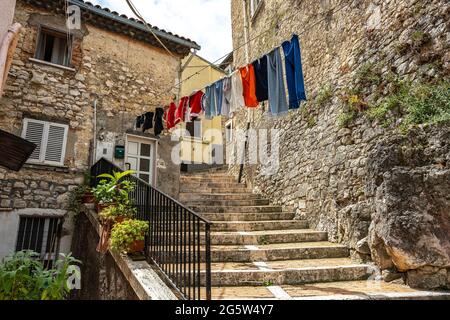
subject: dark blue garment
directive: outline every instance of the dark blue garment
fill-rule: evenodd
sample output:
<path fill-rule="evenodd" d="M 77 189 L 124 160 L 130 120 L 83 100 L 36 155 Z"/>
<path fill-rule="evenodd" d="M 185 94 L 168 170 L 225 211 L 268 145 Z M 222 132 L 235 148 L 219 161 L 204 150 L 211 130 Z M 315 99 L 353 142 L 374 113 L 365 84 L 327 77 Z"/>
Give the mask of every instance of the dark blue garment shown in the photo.
<path fill-rule="evenodd" d="M 302 68 L 301 56 L 301 52 L 299 40 L 297 35 L 293 35 L 292 40 L 284 42 L 282 45 L 284 51 L 285 57 L 286 76 L 288 88 L 289 96 L 289 109 L 299 109 L 300 101 L 304 100 L 305 102 L 307 99 L 305 91 L 304 78 Z"/>
<path fill-rule="evenodd" d="M 215 98 L 215 94 L 214 84 L 209 86 L 205 88 L 205 94 L 202 100 L 202 106 L 205 113 L 205 118 L 209 120 L 213 118 L 216 107 Z"/>
<path fill-rule="evenodd" d="M 258 102 L 262 102 L 268 100 L 268 77 L 267 60 L 267 56 L 265 56 L 253 62 L 254 72 L 255 72 L 256 86 L 256 95 Z"/>
<path fill-rule="evenodd" d="M 223 79 L 222 79 L 213 84 L 214 88 L 215 102 L 215 110 L 212 110 L 212 115 L 213 117 L 217 116 L 221 114 L 223 98 Z"/>

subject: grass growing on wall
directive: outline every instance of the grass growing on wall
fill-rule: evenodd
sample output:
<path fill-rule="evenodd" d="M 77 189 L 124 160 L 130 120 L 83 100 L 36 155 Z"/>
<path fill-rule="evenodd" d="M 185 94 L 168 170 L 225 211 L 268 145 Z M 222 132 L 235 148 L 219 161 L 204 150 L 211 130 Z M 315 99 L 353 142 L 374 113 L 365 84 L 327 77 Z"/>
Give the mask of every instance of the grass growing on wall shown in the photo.
<path fill-rule="evenodd" d="M 411 125 L 432 124 L 450 120 L 450 82 L 444 81 L 437 84 L 423 83 L 414 83 L 403 81 L 394 93 L 385 97 L 376 105 L 370 106 L 365 113 L 371 119 L 379 121 L 384 126 L 389 126 L 394 122 L 396 113 L 402 115 L 401 120 L 398 125 L 401 131 L 406 131 Z"/>

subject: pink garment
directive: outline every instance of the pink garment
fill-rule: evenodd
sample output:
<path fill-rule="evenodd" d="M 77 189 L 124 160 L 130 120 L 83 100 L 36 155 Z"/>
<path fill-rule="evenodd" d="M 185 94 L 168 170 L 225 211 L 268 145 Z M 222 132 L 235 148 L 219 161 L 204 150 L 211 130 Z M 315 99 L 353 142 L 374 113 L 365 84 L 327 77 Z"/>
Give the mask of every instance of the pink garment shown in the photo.
<path fill-rule="evenodd" d="M 1 44 L 0 45 L 0 98 L 3 94 L 3 89 L 6 83 L 7 78 L 12 62 L 13 57 L 18 41 L 19 32 L 22 26 L 18 23 L 14 23 L 8 30 L 7 34 L 5 35 Z"/>

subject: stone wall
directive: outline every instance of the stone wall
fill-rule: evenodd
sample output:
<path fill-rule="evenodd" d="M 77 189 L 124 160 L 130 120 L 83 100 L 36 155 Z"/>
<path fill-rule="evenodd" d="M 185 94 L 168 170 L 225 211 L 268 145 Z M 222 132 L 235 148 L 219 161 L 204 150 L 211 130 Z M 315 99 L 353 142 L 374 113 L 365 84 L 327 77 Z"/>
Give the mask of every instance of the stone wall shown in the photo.
<path fill-rule="evenodd" d="M 392 135 L 392 130 L 359 116 L 347 125 L 341 125 L 339 119 L 345 109 L 342 96 L 359 86 L 363 95 L 369 97 L 387 92 L 391 85 L 389 81 L 390 76 L 430 80 L 448 77 L 450 73 L 450 22 L 450 5 L 448 1 L 432 0 L 423 1 L 409 0 L 372 1 L 368 0 L 354 1 L 311 0 L 299 1 L 264 0 L 261 8 L 255 17 L 249 18 L 249 38 L 259 36 L 249 44 L 250 60 L 257 58 L 291 37 L 292 32 L 299 34 L 302 48 L 303 66 L 309 103 L 302 105 L 301 109 L 279 118 L 271 118 L 264 114 L 267 105 L 255 112 L 252 128 L 282 129 L 280 145 L 280 169 L 272 176 L 263 175 L 261 166 L 245 166 L 245 177 L 255 190 L 272 199 L 274 203 L 292 207 L 297 211 L 297 217 L 308 219 L 312 227 L 329 232 L 330 240 L 350 245 L 354 257 L 368 259 L 371 251 L 367 249 L 367 238 L 374 211 L 371 200 L 374 195 L 366 194 L 368 155 L 380 138 Z M 241 0 L 232 0 L 233 43 L 236 49 L 244 43 L 244 15 Z M 234 53 L 234 66 L 243 66 L 246 62 L 244 46 Z M 235 120 L 235 127 L 245 129 L 247 120 L 246 111 L 240 111 Z M 237 167 L 231 167 L 231 172 L 237 174 Z M 376 81 L 372 78 L 375 68 L 377 73 Z"/>
<path fill-rule="evenodd" d="M 54 66 L 34 60 L 36 48 L 38 31 L 41 26 L 66 33 L 65 17 L 17 1 L 14 20 L 22 24 L 17 47 L 4 95 L 0 100 L 0 128 L 4 130 L 20 136 L 22 132 L 23 119 L 27 117 L 35 119 L 67 124 L 69 128 L 64 167 L 57 167 L 26 164 L 20 172 L 8 171 L 0 168 L 0 208 L 9 210 L 25 208 L 60 209 L 67 209 L 69 193 L 77 185 L 83 182 L 83 175 L 90 167 L 93 162 L 92 155 L 94 136 L 97 140 L 102 134 L 111 137 L 112 148 L 125 140 L 126 133 L 134 133 L 134 123 L 137 116 L 168 103 L 173 95 L 170 89 L 176 81 L 178 67 L 182 57 L 171 57 L 164 51 L 133 39 L 83 23 L 81 30 L 73 31 L 72 59 L 70 67 Z M 173 196 L 178 196 L 178 184 L 167 187 L 167 183 L 178 183 L 179 168 L 169 167 L 170 171 L 161 167 L 161 175 L 167 179 L 160 179 L 158 187 L 168 191 Z M 157 155 L 156 160 L 170 161 L 170 147 L 159 148 L 166 153 Z M 94 112 L 93 103 L 97 98 L 97 132 L 94 132 Z M 155 138 L 152 133 L 137 133 L 148 138 Z M 170 143 L 166 138 L 157 143 L 163 144 Z M 123 160 L 115 162 L 123 167 Z"/>
<path fill-rule="evenodd" d="M 109 252 L 105 254 L 99 254 L 96 250 L 96 245 L 99 241 L 99 237 L 97 232 L 85 214 L 81 214 L 77 221 L 76 228 L 77 232 L 73 239 L 72 252 L 75 257 L 82 261 L 81 268 L 81 289 L 73 291 L 71 299 L 76 300 L 139 300 L 127 279 L 122 272 Z"/>

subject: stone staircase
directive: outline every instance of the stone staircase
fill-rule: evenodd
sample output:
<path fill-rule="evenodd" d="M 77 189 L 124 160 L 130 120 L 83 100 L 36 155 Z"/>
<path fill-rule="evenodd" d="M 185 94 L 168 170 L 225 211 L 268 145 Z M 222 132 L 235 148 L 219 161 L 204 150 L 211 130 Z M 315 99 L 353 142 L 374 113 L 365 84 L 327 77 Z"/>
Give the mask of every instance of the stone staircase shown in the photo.
<path fill-rule="evenodd" d="M 269 201 L 259 195 L 253 194 L 245 184 L 239 184 L 224 171 L 216 169 L 207 172 L 185 174 L 181 176 L 180 201 L 199 214 L 213 222 L 211 237 L 212 273 L 213 299 L 333 299 L 414 298 L 426 298 L 443 297 L 435 293 L 417 291 L 400 284 L 387 284 L 380 281 L 368 280 L 374 273 L 375 267 L 357 263 L 350 259 L 348 247 L 328 242 L 327 233 L 309 229 L 308 221 L 294 220 L 294 212 L 285 211 L 282 207 L 271 205 Z"/>

